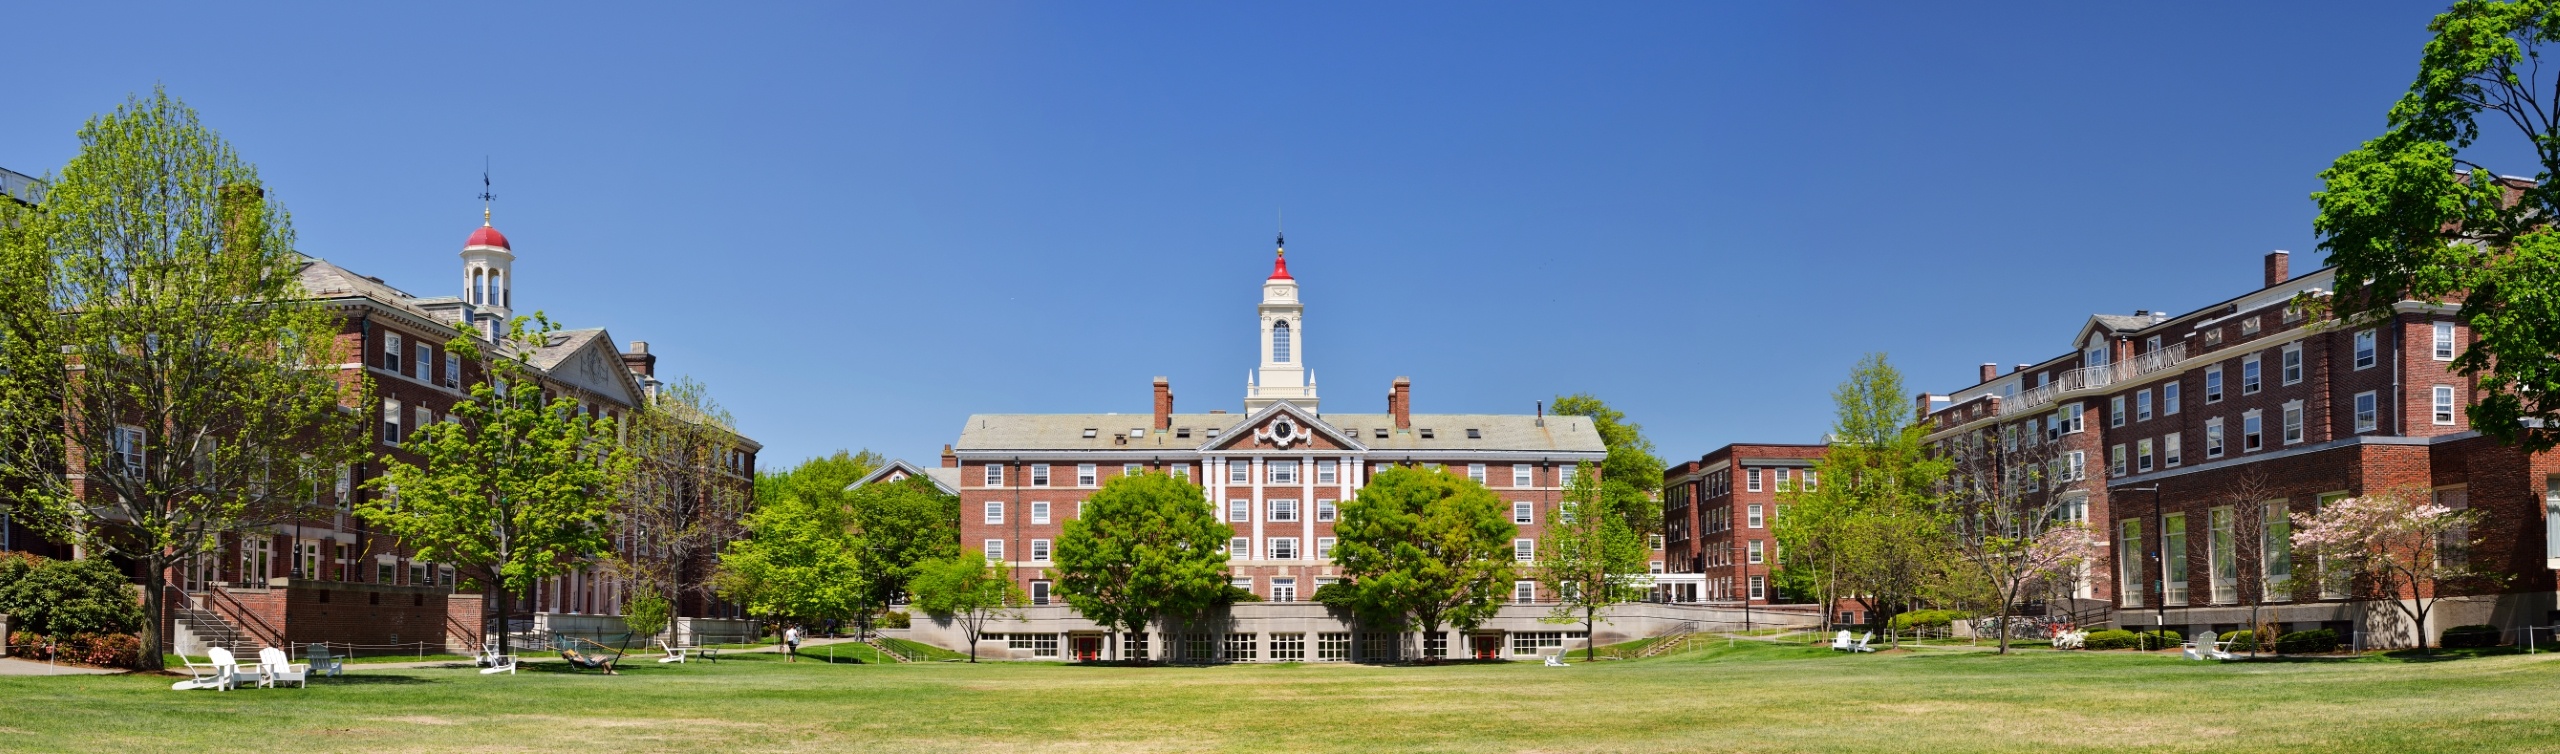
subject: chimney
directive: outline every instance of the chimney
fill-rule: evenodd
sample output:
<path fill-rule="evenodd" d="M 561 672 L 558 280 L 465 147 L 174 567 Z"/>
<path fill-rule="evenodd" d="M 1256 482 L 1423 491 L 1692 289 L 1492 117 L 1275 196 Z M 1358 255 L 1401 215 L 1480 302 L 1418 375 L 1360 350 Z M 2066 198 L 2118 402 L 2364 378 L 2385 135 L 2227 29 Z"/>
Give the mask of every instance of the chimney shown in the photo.
<path fill-rule="evenodd" d="M 1174 397 L 1170 390 L 1168 378 L 1162 376 L 1153 377 L 1153 429 L 1164 430 L 1170 428 Z"/>
<path fill-rule="evenodd" d="M 1410 378 L 1401 376 L 1394 379 L 1388 399 L 1388 410 L 1397 429 L 1411 429 L 1410 392 Z"/>
<path fill-rule="evenodd" d="M 1987 383 L 1996 379 L 1999 375 L 1998 369 L 1996 363 L 1982 363 L 1978 369 L 1979 382 L 1983 383 Z"/>
<path fill-rule="evenodd" d="M 2012 373 L 2022 373 L 2032 365 L 2020 363 L 2016 365 Z"/>
<path fill-rule="evenodd" d="M 953 448 L 950 444 L 946 444 L 942 450 L 940 460 L 942 468 L 959 468 L 959 463 Z"/>
<path fill-rule="evenodd" d="M 2264 287 L 2274 287 L 2290 279 L 2289 270 L 2289 252 L 2282 250 L 2276 250 L 2266 255 L 2264 263 Z"/>
<path fill-rule="evenodd" d="M 622 354 L 622 359 L 629 371 L 643 377 L 654 377 L 655 357 L 649 353 L 647 341 L 632 341 L 628 352 Z"/>
<path fill-rule="evenodd" d="M 1544 427 L 1543 415 L 1543 401 L 1536 401 L 1536 417 L 1535 426 L 1540 427 Z"/>
<path fill-rule="evenodd" d="M 1924 419 L 1930 414 L 1934 396 L 1928 393 L 1924 392 L 1917 395 L 1916 400 L 1918 417 Z"/>

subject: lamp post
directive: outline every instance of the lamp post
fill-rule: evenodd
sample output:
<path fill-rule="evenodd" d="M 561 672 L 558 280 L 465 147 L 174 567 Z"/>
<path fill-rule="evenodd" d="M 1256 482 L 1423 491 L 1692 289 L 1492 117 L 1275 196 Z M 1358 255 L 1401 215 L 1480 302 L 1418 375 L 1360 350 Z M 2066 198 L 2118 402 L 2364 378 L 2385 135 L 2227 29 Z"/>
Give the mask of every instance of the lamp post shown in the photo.
<path fill-rule="evenodd" d="M 2157 584 L 2162 595 L 2155 614 L 2155 632 L 2165 631 L 2165 587 L 2166 581 L 2165 520 L 2160 497 L 2160 485 L 2155 483 L 2149 485 L 2119 488 L 2128 491 L 2149 491 L 2152 495 L 2154 526 L 2152 557 L 2156 562 Z"/>

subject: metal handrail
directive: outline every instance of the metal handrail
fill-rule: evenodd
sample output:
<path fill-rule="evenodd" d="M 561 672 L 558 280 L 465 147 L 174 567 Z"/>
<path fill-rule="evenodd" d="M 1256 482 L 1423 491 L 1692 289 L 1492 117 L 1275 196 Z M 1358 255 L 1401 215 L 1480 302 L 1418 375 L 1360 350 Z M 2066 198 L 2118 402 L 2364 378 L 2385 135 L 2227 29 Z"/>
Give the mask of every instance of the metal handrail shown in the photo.
<path fill-rule="evenodd" d="M 219 585 L 212 585 L 212 589 L 207 592 L 208 596 L 217 595 L 223 600 L 227 600 L 236 615 L 224 615 L 225 611 L 220 609 L 217 600 L 207 600 L 218 604 L 211 610 L 224 618 L 233 620 L 234 624 L 256 638 L 273 646 L 283 644 L 283 633 L 266 624 L 243 604 L 229 594 L 226 588 Z M 257 631 L 247 631 L 253 625 Z"/>

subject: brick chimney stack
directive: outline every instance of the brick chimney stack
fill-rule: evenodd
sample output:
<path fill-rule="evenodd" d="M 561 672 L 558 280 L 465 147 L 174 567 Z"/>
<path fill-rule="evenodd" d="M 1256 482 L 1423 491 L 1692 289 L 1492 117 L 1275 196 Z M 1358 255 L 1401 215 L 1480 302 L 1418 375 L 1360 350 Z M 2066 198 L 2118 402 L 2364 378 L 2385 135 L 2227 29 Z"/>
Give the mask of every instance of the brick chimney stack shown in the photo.
<path fill-rule="evenodd" d="M 2264 287 L 2272 288 L 2290 279 L 2289 270 L 2289 252 L 2282 250 L 2276 250 L 2266 255 L 2264 263 Z"/>
<path fill-rule="evenodd" d="M 1410 396 L 1410 378 L 1401 376 L 1394 379 L 1388 399 L 1388 411 L 1392 415 L 1396 429 L 1409 429 L 1411 425 Z"/>
<path fill-rule="evenodd" d="M 946 444 L 942 450 L 940 460 L 942 468 L 959 468 L 959 463 L 952 445 Z"/>
<path fill-rule="evenodd" d="M 1925 420 L 1931 412 L 1934 396 L 1929 393 L 1924 392 L 1917 395 L 1916 400 L 1918 418 Z"/>
<path fill-rule="evenodd" d="M 1174 396 L 1170 390 L 1168 378 L 1161 376 L 1153 377 L 1153 429 L 1163 430 L 1171 428 Z"/>
<path fill-rule="evenodd" d="M 644 341 L 632 341 L 628 352 L 622 354 L 622 359 L 629 371 L 643 377 L 654 377 L 655 356 L 649 353 L 649 344 Z"/>
<path fill-rule="evenodd" d="M 1998 365 L 1995 363 L 1982 363 L 1978 369 L 1979 382 L 1983 383 L 1987 383 L 1998 378 L 1999 374 Z"/>

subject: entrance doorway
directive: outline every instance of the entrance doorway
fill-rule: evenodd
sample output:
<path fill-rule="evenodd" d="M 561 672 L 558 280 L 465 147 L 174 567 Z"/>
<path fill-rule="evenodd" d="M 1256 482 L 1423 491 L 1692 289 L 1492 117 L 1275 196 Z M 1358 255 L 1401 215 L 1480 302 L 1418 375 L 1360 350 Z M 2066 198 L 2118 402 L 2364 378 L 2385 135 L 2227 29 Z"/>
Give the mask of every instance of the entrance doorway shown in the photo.
<path fill-rule="evenodd" d="M 1502 636 L 1498 634 L 1474 634 L 1469 637 L 1471 654 L 1474 659 L 1481 660 L 1492 660 L 1499 659 L 1502 642 Z"/>
<path fill-rule="evenodd" d="M 1092 662 L 1102 659 L 1103 637 L 1096 635 L 1076 635 L 1071 638 L 1072 653 L 1075 660 L 1082 662 Z"/>

